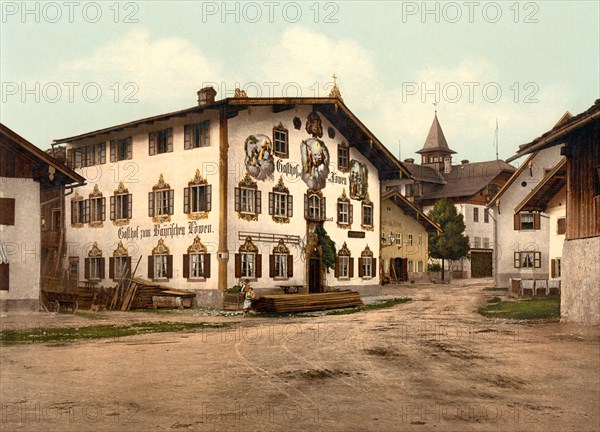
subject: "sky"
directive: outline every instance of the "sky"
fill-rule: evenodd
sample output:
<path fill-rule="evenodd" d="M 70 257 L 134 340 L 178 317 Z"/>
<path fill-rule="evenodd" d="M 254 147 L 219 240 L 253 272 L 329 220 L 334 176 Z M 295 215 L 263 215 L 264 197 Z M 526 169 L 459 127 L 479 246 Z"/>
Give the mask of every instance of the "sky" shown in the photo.
<path fill-rule="evenodd" d="M 236 86 L 246 90 L 248 96 L 328 96 L 335 73 L 345 104 L 397 157 L 414 158 L 424 142 L 436 111 L 455 160 L 494 160 L 496 124 L 500 159 L 508 158 L 523 144 L 548 131 L 566 111 L 577 114 L 589 108 L 600 95 L 600 1 L 478 2 L 383 2 L 379 1 L 323 2 L 243 2 L 157 1 L 37 2 L 1 1 L 0 6 L 0 76 L 1 88 L 0 121 L 42 149 L 48 148 L 53 140 L 194 106 L 199 88 L 211 83 L 217 90 L 217 99 L 232 96 Z"/>

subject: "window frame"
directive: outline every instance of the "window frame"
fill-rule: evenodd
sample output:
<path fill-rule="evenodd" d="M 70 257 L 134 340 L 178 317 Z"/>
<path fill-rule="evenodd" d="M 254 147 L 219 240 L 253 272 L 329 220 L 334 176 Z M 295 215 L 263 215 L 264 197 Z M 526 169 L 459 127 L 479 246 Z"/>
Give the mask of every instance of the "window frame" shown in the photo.
<path fill-rule="evenodd" d="M 489 212 L 489 208 L 485 207 L 484 210 L 483 217 L 484 223 L 489 223 L 490 216 Z"/>
<path fill-rule="evenodd" d="M 513 264 L 514 268 L 522 268 L 526 269 L 541 268 L 541 251 L 519 251 L 514 253 Z"/>
<path fill-rule="evenodd" d="M 343 141 L 338 145 L 337 159 L 338 169 L 341 172 L 346 172 L 350 170 L 350 149 L 348 145 Z"/>
<path fill-rule="evenodd" d="M 361 226 L 365 228 L 373 228 L 374 226 L 374 207 L 372 203 L 371 202 L 365 203 L 367 202 L 363 202 L 361 208 L 362 206 L 362 211 Z M 367 213 L 369 213 L 369 219 L 367 222 Z M 368 209 L 368 212 L 364 211 Z"/>
<path fill-rule="evenodd" d="M 255 279 L 257 278 L 256 274 L 256 270 L 257 252 L 252 252 L 244 251 L 240 253 L 241 273 L 241 277 L 245 279 Z"/>
<path fill-rule="evenodd" d="M 184 125 L 184 150 L 191 150 L 206 147 L 210 147 L 210 119 Z"/>
<path fill-rule="evenodd" d="M 478 207 L 474 207 L 473 210 L 473 222 L 475 223 L 479 223 L 479 209 Z"/>
<path fill-rule="evenodd" d="M 206 280 L 206 253 L 198 252 L 188 252 L 189 268 L 189 273 L 188 280 Z M 200 266 L 194 266 L 195 262 L 194 261 L 195 257 L 197 259 L 197 263 Z"/>
<path fill-rule="evenodd" d="M 273 152 L 275 156 L 282 158 L 289 158 L 289 133 L 288 129 L 284 127 L 282 123 L 279 123 L 279 125 L 274 127 L 272 132 L 273 144 Z M 278 151 L 278 144 L 281 147 Z"/>

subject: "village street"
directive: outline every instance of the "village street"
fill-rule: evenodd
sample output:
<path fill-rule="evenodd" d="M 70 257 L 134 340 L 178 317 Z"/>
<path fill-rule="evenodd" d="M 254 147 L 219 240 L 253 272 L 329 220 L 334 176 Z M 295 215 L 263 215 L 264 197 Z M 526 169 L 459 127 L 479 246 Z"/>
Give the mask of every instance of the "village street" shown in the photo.
<path fill-rule="evenodd" d="M 228 327 L 184 333 L 163 333 L 95 340 L 79 340 L 57 343 L 34 343 L 0 346 L 2 419 L 0 425 L 2 431 L 148 431 L 153 430 L 244 431 L 431 431 L 600 431 L 600 328 L 552 322 L 535 324 L 484 318 L 474 311 L 497 292 L 483 291 L 491 280 L 467 280 L 464 284 L 384 287 L 381 294 L 413 297 L 414 301 L 389 308 L 356 314 L 290 318 L 207 317 L 181 313 L 122 313 L 102 312 L 98 317 L 38 314 L 34 315 L 3 314 L 2 328 L 51 327 L 70 327 L 150 321 L 227 322 Z"/>

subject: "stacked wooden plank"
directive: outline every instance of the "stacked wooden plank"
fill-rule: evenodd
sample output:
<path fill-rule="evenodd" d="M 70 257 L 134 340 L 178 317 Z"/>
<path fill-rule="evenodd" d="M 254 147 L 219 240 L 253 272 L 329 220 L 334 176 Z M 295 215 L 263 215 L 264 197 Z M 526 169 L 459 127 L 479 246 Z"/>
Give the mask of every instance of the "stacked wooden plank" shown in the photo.
<path fill-rule="evenodd" d="M 252 308 L 259 312 L 282 313 L 302 312 L 352 307 L 363 305 L 358 292 L 347 290 L 321 293 L 305 294 L 300 294 L 266 295 L 252 301 Z"/>
<path fill-rule="evenodd" d="M 182 307 L 191 307 L 196 294 L 191 291 L 173 288 L 164 286 L 157 283 L 140 278 L 133 278 L 126 292 L 125 297 L 121 310 L 128 310 L 132 308 L 153 308 L 157 303 L 153 298 L 173 297 L 173 303 Z M 182 302 L 176 302 L 175 298 L 181 298 Z M 158 304 L 166 304 L 163 301 Z M 122 309 L 124 306 L 127 309 Z"/>

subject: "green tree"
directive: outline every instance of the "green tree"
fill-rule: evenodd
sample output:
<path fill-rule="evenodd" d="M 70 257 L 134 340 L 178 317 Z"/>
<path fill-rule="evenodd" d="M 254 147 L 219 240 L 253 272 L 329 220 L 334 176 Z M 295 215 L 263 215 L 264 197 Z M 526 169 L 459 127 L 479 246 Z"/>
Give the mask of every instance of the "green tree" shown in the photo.
<path fill-rule="evenodd" d="M 438 235 L 435 233 L 430 233 L 429 238 L 429 253 L 430 257 L 442 260 L 442 280 L 444 280 L 444 260 L 458 260 L 467 256 L 469 251 L 469 240 L 468 236 L 464 235 L 465 225 L 463 215 L 458 213 L 454 204 L 450 199 L 444 199 L 436 202 L 433 209 L 429 211 L 428 216 L 441 227 L 442 233 Z"/>

